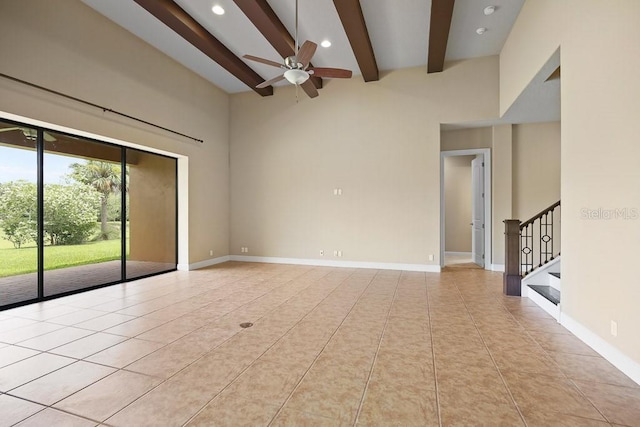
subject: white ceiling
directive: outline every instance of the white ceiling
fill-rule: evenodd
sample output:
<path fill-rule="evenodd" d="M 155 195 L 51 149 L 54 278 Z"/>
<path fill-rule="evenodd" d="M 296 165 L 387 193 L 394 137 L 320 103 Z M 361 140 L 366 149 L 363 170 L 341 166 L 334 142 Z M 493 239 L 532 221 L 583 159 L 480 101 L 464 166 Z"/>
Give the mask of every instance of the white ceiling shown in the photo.
<path fill-rule="evenodd" d="M 431 0 L 360 0 L 361 6 L 379 70 L 388 70 L 427 65 Z M 174 59 L 228 93 L 250 92 L 249 87 L 167 27 L 132 0 L 81 0 L 86 4 Z M 446 53 L 446 60 L 456 60 L 499 54 L 525 0 L 456 0 Z M 240 58 L 246 53 L 280 62 L 280 56 L 232 0 L 173 0 Z M 309 40 L 319 43 L 325 39 L 331 41 L 332 46 L 328 48 L 319 47 L 312 60 L 315 66 L 345 68 L 353 71 L 355 78 L 361 78 L 358 65 L 332 0 L 299 0 L 299 43 Z M 552 58 L 503 118 L 480 123 L 448 124 L 444 128 L 474 127 L 502 123 L 515 123 L 560 120 L 560 80 L 544 82 L 548 68 L 552 68 L 555 60 L 559 63 L 559 54 L 556 59 Z M 295 35 L 295 0 L 268 0 L 269 4 L 291 35 Z M 279 70 L 266 65 L 244 60 L 250 67 L 266 80 L 277 75 Z M 221 5 L 227 11 L 222 17 L 211 13 L 211 7 L 215 4 Z M 497 6 L 494 14 L 485 17 L 483 9 L 489 5 Z M 487 31 L 482 35 L 475 34 L 478 27 L 486 27 Z M 287 85 L 286 80 L 275 85 Z"/>
<path fill-rule="evenodd" d="M 388 70 L 427 65 L 431 0 L 360 0 L 379 70 Z M 242 92 L 252 90 L 152 16 L 132 0 L 81 0 L 86 4 L 229 93 Z M 525 0 L 456 0 L 447 51 L 446 59 L 459 59 L 498 54 Z M 248 54 L 279 61 L 280 56 L 236 5 L 232 0 L 173 0 L 239 57 Z M 344 68 L 352 70 L 356 76 L 361 74 L 332 0 L 299 0 L 299 41 L 310 40 L 318 43 L 328 38 L 333 45 L 329 48 L 319 48 L 312 60 L 315 66 Z M 295 0 L 267 0 L 271 7 L 293 36 L 295 28 Z M 277 69 L 250 61 L 245 62 L 266 80 L 277 75 Z M 227 12 L 219 17 L 210 11 L 213 4 L 220 4 Z M 482 9 L 489 4 L 496 5 L 496 12 L 490 16 L 485 16 Z M 474 32 L 481 25 L 489 29 L 482 37 Z"/>

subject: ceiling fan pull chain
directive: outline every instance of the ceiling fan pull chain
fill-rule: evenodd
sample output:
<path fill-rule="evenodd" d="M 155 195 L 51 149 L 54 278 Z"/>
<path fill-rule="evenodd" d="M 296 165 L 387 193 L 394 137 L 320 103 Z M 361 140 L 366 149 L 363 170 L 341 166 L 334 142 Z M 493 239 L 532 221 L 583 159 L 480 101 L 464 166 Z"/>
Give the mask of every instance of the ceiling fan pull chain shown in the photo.
<path fill-rule="evenodd" d="M 297 57 L 299 48 L 298 41 L 298 0 L 296 0 L 295 5 L 295 55 L 297 59 Z"/>

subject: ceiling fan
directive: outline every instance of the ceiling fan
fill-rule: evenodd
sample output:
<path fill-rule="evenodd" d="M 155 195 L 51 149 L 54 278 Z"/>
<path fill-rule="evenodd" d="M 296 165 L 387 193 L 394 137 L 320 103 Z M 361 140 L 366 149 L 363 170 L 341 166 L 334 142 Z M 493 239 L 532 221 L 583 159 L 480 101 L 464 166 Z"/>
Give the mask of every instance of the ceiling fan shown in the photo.
<path fill-rule="evenodd" d="M 26 139 L 34 141 L 37 137 L 37 131 L 33 129 L 29 128 L 21 127 L 10 127 L 6 128 L 0 128 L 0 132 L 21 131 L 23 135 Z M 57 139 L 45 131 L 43 132 L 44 140 L 48 142 L 55 142 Z"/>
<path fill-rule="evenodd" d="M 250 55 L 243 55 L 244 58 L 285 70 L 282 74 L 265 81 L 255 87 L 258 88 L 264 88 L 285 79 L 292 84 L 302 87 L 306 94 L 311 98 L 318 96 L 318 92 L 312 81 L 309 80 L 310 76 L 329 78 L 352 78 L 352 70 L 333 68 L 309 67 L 310 62 L 317 48 L 317 44 L 308 40 L 304 42 L 300 48 L 298 44 L 298 0 L 296 0 L 295 9 L 295 54 L 284 59 L 284 63 L 280 63 L 266 59 Z"/>

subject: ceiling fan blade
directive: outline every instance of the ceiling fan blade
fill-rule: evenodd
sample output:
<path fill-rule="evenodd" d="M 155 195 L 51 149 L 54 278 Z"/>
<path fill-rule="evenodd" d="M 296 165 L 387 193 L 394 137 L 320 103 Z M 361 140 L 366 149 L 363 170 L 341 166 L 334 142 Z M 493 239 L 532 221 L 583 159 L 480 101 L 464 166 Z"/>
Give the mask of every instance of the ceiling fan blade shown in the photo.
<path fill-rule="evenodd" d="M 22 128 L 18 127 L 10 127 L 6 128 L 0 128 L 0 132 L 6 132 L 18 130 L 22 130 Z"/>
<path fill-rule="evenodd" d="M 303 67 L 307 67 L 317 48 L 317 44 L 308 40 L 301 46 L 297 55 L 297 59 L 299 63 L 302 63 Z"/>
<path fill-rule="evenodd" d="M 310 98 L 314 98 L 318 96 L 318 92 L 315 86 L 312 81 L 309 79 L 300 85 L 305 92 Z"/>
<path fill-rule="evenodd" d="M 284 68 L 284 67 L 281 63 L 277 63 L 277 62 L 250 55 L 243 55 L 243 58 L 251 60 L 257 62 L 272 66 L 279 68 Z"/>
<path fill-rule="evenodd" d="M 255 87 L 257 88 L 263 88 L 271 85 L 284 79 L 285 78 L 284 75 L 280 75 L 268 80 L 267 80 L 260 84 Z"/>
<path fill-rule="evenodd" d="M 309 74 L 317 77 L 326 78 L 352 78 L 352 71 L 350 70 L 335 68 L 325 68 L 315 67 L 308 70 Z"/>

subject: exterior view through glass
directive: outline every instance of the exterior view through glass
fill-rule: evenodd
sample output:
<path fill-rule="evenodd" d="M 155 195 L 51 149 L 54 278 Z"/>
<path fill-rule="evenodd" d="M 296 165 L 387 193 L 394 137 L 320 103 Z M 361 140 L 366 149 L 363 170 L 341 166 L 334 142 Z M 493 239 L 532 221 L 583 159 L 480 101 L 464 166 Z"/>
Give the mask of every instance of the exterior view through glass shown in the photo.
<path fill-rule="evenodd" d="M 174 270 L 177 264 L 177 159 L 48 130 L 0 121 L 0 308 L 38 300 Z"/>

